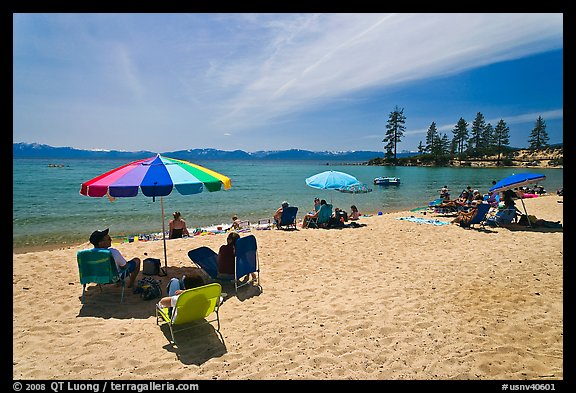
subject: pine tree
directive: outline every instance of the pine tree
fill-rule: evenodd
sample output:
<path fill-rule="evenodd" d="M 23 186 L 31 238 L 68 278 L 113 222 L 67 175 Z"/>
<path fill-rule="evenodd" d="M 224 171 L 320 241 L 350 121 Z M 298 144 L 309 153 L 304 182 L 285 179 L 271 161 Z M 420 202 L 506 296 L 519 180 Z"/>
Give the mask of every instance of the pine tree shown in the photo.
<path fill-rule="evenodd" d="M 417 145 L 417 150 L 419 154 L 424 154 L 426 152 L 426 148 L 423 144 L 422 141 L 420 141 L 418 147 Z"/>
<path fill-rule="evenodd" d="M 448 138 L 446 134 L 437 134 L 434 139 L 432 146 L 431 152 L 433 156 L 437 157 L 445 155 L 449 152 L 449 147 L 450 143 Z"/>
<path fill-rule="evenodd" d="M 473 122 L 471 130 L 471 135 L 469 147 L 472 152 L 476 153 L 483 148 L 484 144 L 483 135 L 485 128 L 485 120 L 483 114 L 480 112 L 478 112 L 474 121 Z"/>
<path fill-rule="evenodd" d="M 497 166 L 501 165 L 500 164 L 500 160 L 501 154 L 506 146 L 508 146 L 509 142 L 509 129 L 504 120 L 500 119 L 497 124 L 494 130 L 494 142 L 496 150 L 498 154 L 497 161 Z"/>
<path fill-rule="evenodd" d="M 441 154 L 444 155 L 449 154 L 450 148 L 450 142 L 448 137 L 446 133 L 443 133 L 441 139 L 441 146 L 440 144 Z"/>
<path fill-rule="evenodd" d="M 548 146 L 549 137 L 546 131 L 546 125 L 544 121 L 540 115 L 535 123 L 535 127 L 532 131 L 528 140 L 529 144 L 529 148 L 536 150 L 542 149 Z"/>
<path fill-rule="evenodd" d="M 493 126 L 489 123 L 488 122 L 484 128 L 483 135 L 482 137 L 484 142 L 483 150 L 484 154 L 491 154 L 496 144 L 495 132 Z"/>
<path fill-rule="evenodd" d="M 438 134 L 435 121 L 434 123 L 433 121 L 430 125 L 428 130 L 426 134 L 426 142 L 425 151 L 429 153 L 433 152 L 432 151 L 432 146 L 434 141 Z"/>
<path fill-rule="evenodd" d="M 394 111 L 390 113 L 388 121 L 386 127 L 386 135 L 382 142 L 386 142 L 386 145 L 384 147 L 385 151 L 385 158 L 391 158 L 393 157 L 395 161 L 397 157 L 397 144 L 401 142 L 401 138 L 406 127 L 404 126 L 406 118 L 403 113 L 404 109 L 400 109 L 396 105 Z"/>
<path fill-rule="evenodd" d="M 461 117 L 453 130 L 454 138 L 453 136 L 453 141 L 454 145 L 456 154 L 461 154 L 464 150 L 464 146 L 468 139 L 468 129 L 467 131 L 468 123 Z"/>

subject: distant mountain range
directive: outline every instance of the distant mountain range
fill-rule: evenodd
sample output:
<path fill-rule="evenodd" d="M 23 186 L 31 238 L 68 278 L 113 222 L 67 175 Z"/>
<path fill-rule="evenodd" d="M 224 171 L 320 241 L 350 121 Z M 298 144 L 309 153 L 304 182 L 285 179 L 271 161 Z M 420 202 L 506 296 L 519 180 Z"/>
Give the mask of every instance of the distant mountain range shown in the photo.
<path fill-rule="evenodd" d="M 188 160 L 305 160 L 328 161 L 362 162 L 379 157 L 383 157 L 383 151 L 329 151 L 317 152 L 299 149 L 249 152 L 240 150 L 228 151 L 213 149 L 190 149 L 174 151 L 160 153 L 170 157 Z M 48 145 L 33 143 L 13 143 L 13 158 L 109 158 L 138 159 L 154 156 L 156 152 L 144 151 L 137 151 L 131 152 L 115 150 L 85 150 L 68 147 L 53 147 Z M 397 154 L 398 158 L 416 155 L 416 152 L 404 152 Z"/>

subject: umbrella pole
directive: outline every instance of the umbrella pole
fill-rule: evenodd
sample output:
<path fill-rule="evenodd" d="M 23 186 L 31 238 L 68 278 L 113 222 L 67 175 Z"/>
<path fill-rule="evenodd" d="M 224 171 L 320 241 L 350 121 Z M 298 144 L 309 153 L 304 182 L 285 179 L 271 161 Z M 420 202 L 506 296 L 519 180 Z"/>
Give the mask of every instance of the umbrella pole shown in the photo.
<path fill-rule="evenodd" d="M 523 201 L 523 198 L 520 198 L 521 201 L 523 206 L 524 211 L 526 215 L 527 219 L 528 222 L 530 227 L 532 228 L 532 226 L 526 209 L 525 205 Z"/>
<path fill-rule="evenodd" d="M 165 264 L 164 273 L 167 274 L 167 255 L 166 248 L 165 229 L 164 209 L 163 202 L 163 198 L 161 195 L 160 199 L 162 216 L 162 228 L 163 240 L 164 252 L 164 256 Z"/>

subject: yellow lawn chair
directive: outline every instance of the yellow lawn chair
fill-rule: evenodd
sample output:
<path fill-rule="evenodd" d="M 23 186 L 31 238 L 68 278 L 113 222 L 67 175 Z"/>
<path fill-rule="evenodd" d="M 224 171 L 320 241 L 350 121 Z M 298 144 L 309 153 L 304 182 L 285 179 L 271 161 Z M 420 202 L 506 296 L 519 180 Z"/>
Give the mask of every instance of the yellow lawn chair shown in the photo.
<path fill-rule="evenodd" d="M 186 290 L 180 294 L 173 309 L 165 308 L 157 304 L 156 307 L 156 320 L 158 325 L 160 320 L 169 324 L 172 338 L 171 342 L 175 343 L 174 333 L 176 328 L 184 325 L 190 325 L 175 331 L 180 331 L 192 328 L 198 326 L 192 322 L 207 319 L 212 313 L 216 313 L 216 319 L 204 322 L 208 323 L 217 321 L 217 332 L 220 328 L 219 316 L 218 314 L 219 308 L 223 301 L 221 284 L 215 283 L 206 285 Z"/>

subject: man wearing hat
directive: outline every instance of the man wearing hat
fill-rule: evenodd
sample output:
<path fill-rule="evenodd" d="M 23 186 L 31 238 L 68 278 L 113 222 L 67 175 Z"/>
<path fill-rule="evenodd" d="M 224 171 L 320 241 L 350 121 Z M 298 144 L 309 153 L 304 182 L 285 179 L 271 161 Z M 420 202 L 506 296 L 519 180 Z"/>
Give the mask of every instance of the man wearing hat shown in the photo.
<path fill-rule="evenodd" d="M 132 288 L 140 269 L 140 259 L 136 257 L 128 261 L 127 261 L 117 249 L 111 247 L 111 238 L 109 235 L 109 228 L 102 230 L 97 230 L 92 233 L 89 240 L 94 246 L 96 248 L 108 249 L 111 253 L 117 266 L 118 272 L 122 273 L 125 269 L 130 274 L 130 278 L 128 288 Z"/>

